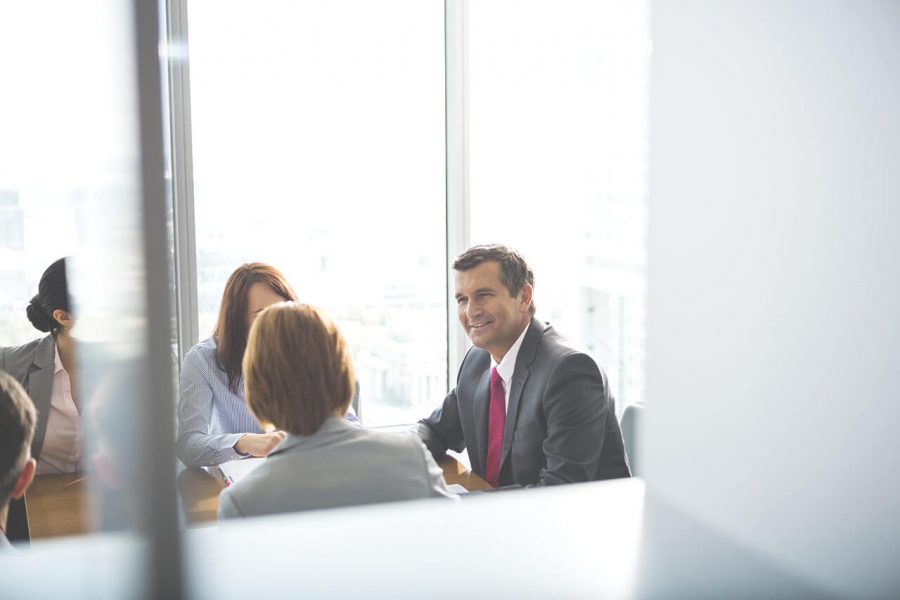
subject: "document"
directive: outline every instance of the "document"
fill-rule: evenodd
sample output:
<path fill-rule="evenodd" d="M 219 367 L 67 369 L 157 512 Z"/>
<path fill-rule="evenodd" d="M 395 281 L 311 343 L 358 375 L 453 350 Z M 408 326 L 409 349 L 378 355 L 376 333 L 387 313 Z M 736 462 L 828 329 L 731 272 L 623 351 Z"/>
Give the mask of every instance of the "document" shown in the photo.
<path fill-rule="evenodd" d="M 458 495 L 470 493 L 467 489 L 461 485 L 457 484 L 447 484 L 448 490 Z"/>
<path fill-rule="evenodd" d="M 230 485 L 240 480 L 261 464 L 266 459 L 263 457 L 254 457 L 230 461 L 217 465 L 227 485 Z"/>

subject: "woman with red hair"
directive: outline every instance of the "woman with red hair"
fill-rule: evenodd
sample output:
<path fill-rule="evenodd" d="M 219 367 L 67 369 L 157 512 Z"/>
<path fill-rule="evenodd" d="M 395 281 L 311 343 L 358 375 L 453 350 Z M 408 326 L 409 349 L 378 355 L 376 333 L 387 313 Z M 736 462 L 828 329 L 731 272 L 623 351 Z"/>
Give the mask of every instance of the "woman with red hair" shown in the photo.
<path fill-rule="evenodd" d="M 285 437 L 282 431 L 266 432 L 246 407 L 242 365 L 250 327 L 258 314 L 267 307 L 278 302 L 298 300 L 296 294 L 281 272 L 272 266 L 260 263 L 247 263 L 238 267 L 228 280 L 224 290 L 217 323 L 212 336 L 195 345 L 185 356 L 180 376 L 176 452 L 180 460 L 189 467 L 209 466 L 249 456 L 265 457 Z M 359 423 L 351 409 L 347 420 Z"/>

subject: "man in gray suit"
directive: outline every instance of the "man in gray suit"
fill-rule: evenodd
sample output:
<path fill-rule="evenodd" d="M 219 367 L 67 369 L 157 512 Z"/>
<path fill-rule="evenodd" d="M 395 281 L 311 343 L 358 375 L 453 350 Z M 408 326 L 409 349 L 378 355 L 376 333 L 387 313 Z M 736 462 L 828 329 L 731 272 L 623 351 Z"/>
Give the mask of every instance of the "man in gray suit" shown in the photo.
<path fill-rule="evenodd" d="M 534 318 L 533 273 L 519 254 L 503 245 L 473 246 L 455 260 L 457 305 L 460 322 L 474 344 L 463 360 L 455 389 L 446 396 L 441 407 L 416 425 L 417 432 L 436 459 L 449 450 L 468 449 L 472 470 L 495 487 L 545 485 L 630 477 L 620 430 L 605 375 L 590 357 L 567 344 L 552 327 Z"/>

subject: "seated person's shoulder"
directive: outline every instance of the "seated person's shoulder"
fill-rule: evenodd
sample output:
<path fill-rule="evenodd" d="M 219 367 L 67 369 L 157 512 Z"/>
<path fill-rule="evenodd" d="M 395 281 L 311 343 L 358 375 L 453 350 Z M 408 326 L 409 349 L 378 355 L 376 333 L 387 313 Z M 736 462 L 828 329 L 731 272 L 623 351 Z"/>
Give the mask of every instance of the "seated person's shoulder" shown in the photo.
<path fill-rule="evenodd" d="M 26 363 L 30 364 L 39 345 L 47 336 L 35 339 L 20 345 L 3 347 L 0 347 L 0 364 L 6 370 L 15 370 Z"/>
<path fill-rule="evenodd" d="M 417 436 L 412 431 L 384 431 L 376 429 L 359 428 L 349 433 L 358 443 L 368 443 L 386 446 L 402 446 L 408 444 L 409 439 L 418 440 Z"/>
<path fill-rule="evenodd" d="M 592 357 L 588 354 L 586 349 L 571 341 L 556 335 L 545 340 L 545 343 L 540 346 L 537 353 L 535 362 L 536 368 L 550 374 L 555 374 L 561 376 L 574 373 L 581 373 L 606 380 L 602 369 Z"/>
<path fill-rule="evenodd" d="M 214 338 L 211 337 L 201 341 L 192 347 L 186 354 L 184 358 L 184 365 L 199 368 L 205 367 L 215 361 L 216 353 L 216 346 Z"/>
<path fill-rule="evenodd" d="M 37 338 L 19 345 L 0 347 L 0 352 L 6 357 L 25 355 L 33 353 L 39 344 L 44 340 L 46 336 Z"/>
<path fill-rule="evenodd" d="M 414 459 L 418 462 L 424 452 L 425 447 L 420 437 L 414 431 L 404 431 L 392 432 L 361 429 L 354 435 L 357 448 L 360 453 L 379 453 L 388 454 L 399 458 L 403 456 Z"/>
<path fill-rule="evenodd" d="M 542 343 L 538 344 L 537 355 L 537 359 L 543 362 L 554 364 L 565 362 L 579 362 L 587 359 L 593 362 L 585 348 L 570 339 L 561 336 L 552 330 L 548 330 L 542 338 Z"/>

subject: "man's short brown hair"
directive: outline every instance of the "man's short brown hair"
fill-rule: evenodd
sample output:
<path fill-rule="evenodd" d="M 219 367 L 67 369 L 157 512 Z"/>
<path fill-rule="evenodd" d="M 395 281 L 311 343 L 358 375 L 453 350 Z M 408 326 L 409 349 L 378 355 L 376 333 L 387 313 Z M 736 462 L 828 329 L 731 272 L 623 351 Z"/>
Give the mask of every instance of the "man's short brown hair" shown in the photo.
<path fill-rule="evenodd" d="M 17 380 L 0 370 L 0 506 L 5 504 L 14 487 L 23 467 L 30 457 L 30 448 L 35 429 L 36 413 L 33 403 Z"/>
<path fill-rule="evenodd" d="M 497 244 L 489 245 L 478 245 L 471 247 L 456 258 L 451 268 L 457 271 L 467 271 L 487 261 L 494 261 L 499 263 L 501 271 L 501 280 L 512 297 L 517 297 L 526 283 L 534 287 L 534 274 L 520 253 L 506 246 Z M 533 301 L 530 308 L 532 316 L 535 311 L 535 306 Z"/>
<path fill-rule="evenodd" d="M 335 324 L 316 307 L 294 302 L 284 302 L 272 305 L 261 312 L 251 328 L 243 365 L 247 404 L 260 421 L 273 423 L 277 428 L 293 434 L 311 435 L 318 431 L 324 421 L 339 409 L 345 413 L 350 404 L 355 390 L 355 379 L 348 346 Z"/>

